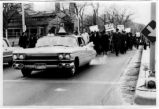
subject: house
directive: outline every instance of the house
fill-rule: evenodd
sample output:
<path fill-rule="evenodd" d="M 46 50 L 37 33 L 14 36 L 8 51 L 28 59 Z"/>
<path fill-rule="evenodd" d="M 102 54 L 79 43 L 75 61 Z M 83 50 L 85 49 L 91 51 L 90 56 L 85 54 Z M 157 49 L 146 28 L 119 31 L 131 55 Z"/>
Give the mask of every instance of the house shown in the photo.
<path fill-rule="evenodd" d="M 62 16 L 64 17 L 60 17 L 54 12 L 37 12 L 39 13 L 35 13 L 30 15 L 25 16 L 25 24 L 27 29 L 26 31 L 28 36 L 30 36 L 32 34 L 41 35 L 45 35 L 50 31 L 55 34 L 58 32 L 59 27 L 62 22 L 64 25 L 65 30 L 70 33 L 71 32 L 73 32 L 74 27 L 74 23 L 72 22 L 70 17 L 67 15 Z M 8 37 L 17 37 L 21 35 L 22 31 L 22 17 L 19 13 L 19 15 L 15 16 L 8 25 Z"/>

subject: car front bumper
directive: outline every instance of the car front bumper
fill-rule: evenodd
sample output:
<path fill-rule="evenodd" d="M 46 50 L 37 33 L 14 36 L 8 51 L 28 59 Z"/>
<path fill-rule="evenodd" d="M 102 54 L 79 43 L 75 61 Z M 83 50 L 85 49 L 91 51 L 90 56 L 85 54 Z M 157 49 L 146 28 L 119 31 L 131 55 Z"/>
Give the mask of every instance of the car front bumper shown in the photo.
<path fill-rule="evenodd" d="M 43 62 L 44 61 L 40 62 L 42 61 L 38 62 L 33 62 L 29 63 L 31 62 L 27 63 L 29 62 L 20 61 L 16 61 L 15 63 L 14 61 L 13 68 L 18 69 L 23 69 L 23 68 L 35 70 L 42 70 L 56 68 L 72 68 L 74 66 L 74 62 L 72 61 L 62 61 L 58 62 L 60 61 L 56 62 L 52 62 L 52 65 L 51 63 Z"/>

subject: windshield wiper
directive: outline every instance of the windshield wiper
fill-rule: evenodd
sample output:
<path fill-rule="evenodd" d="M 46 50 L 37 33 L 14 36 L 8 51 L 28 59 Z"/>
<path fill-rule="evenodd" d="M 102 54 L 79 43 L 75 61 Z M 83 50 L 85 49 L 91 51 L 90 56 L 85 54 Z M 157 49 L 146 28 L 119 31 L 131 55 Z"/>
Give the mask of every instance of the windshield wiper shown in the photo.
<path fill-rule="evenodd" d="M 53 45 L 56 46 L 60 46 L 69 47 L 71 46 L 65 45 Z"/>

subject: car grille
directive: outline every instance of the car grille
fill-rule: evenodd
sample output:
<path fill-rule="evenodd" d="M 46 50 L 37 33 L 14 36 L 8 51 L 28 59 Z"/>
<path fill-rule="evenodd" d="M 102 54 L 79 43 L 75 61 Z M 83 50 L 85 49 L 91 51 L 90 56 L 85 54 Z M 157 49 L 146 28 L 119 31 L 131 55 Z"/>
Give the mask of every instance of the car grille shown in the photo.
<path fill-rule="evenodd" d="M 58 56 L 56 55 L 27 55 L 26 58 L 28 60 L 57 60 L 58 58 Z"/>
<path fill-rule="evenodd" d="M 54 60 L 56 61 L 50 60 L 46 61 L 48 60 L 43 61 L 45 60 L 34 60 L 22 61 L 18 60 L 14 62 L 17 63 L 22 63 L 26 65 L 32 65 L 38 63 L 39 64 L 40 63 L 44 63 L 48 65 L 57 65 L 64 62 L 65 63 L 71 63 L 73 61 L 62 61 Z"/>

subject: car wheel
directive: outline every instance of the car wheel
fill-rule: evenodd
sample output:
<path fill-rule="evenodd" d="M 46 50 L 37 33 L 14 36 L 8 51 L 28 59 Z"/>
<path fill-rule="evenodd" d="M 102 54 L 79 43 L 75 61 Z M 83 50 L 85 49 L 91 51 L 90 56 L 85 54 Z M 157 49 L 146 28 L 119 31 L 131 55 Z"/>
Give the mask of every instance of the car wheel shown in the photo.
<path fill-rule="evenodd" d="M 21 69 L 21 70 L 23 77 L 30 77 L 31 75 L 32 70 L 28 69 Z"/>
<path fill-rule="evenodd" d="M 8 66 L 12 66 L 13 62 L 11 61 L 12 62 L 8 62 Z"/>
<path fill-rule="evenodd" d="M 79 65 L 79 61 L 77 60 L 75 60 L 74 65 L 75 66 L 71 66 L 73 67 L 69 69 L 69 76 L 74 76 L 75 74 L 76 73 L 77 73 Z"/>
<path fill-rule="evenodd" d="M 84 66 L 89 67 L 90 66 L 90 62 L 89 62 Z"/>

